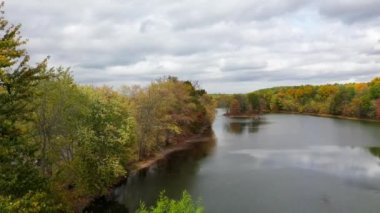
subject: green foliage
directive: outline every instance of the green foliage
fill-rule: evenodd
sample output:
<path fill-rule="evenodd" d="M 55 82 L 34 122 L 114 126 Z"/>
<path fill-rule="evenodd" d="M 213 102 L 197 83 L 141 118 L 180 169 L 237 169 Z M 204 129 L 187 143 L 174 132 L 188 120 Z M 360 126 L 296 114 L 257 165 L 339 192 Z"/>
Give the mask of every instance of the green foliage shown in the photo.
<path fill-rule="evenodd" d="M 258 96 L 261 110 L 270 112 L 277 111 L 291 112 L 306 113 L 325 114 L 339 115 L 352 117 L 369 118 L 376 118 L 375 112 L 376 108 L 374 104 L 374 100 L 380 97 L 380 82 L 379 78 L 376 78 L 369 83 L 334 84 L 334 85 L 329 84 L 325 85 L 315 86 L 305 85 L 307 86 L 285 87 L 279 87 L 268 89 L 264 89 L 247 94 L 248 99 L 252 99 L 253 95 Z"/>
<path fill-rule="evenodd" d="M 97 88 L 82 86 L 75 83 L 68 68 L 49 68 L 46 59 L 34 67 L 29 65 L 29 56 L 23 46 L 26 42 L 20 35 L 20 25 L 10 25 L 4 17 L 0 17 L 0 167 L 0 212 L 48 212 L 80 210 L 80 201 L 89 196 L 104 194 L 120 178 L 126 175 L 127 166 L 154 153 L 164 147 L 197 133 L 205 126 L 210 126 L 215 114 L 215 103 L 196 83 L 179 80 L 175 77 L 163 78 L 153 82 L 146 88 L 136 87 L 123 94 L 106 87 Z M 180 205 L 189 205 L 185 199 Z"/>
<path fill-rule="evenodd" d="M 375 99 L 380 99 L 380 78 L 376 78 L 368 83 L 333 84 L 314 86 L 309 85 L 289 87 L 278 87 L 260 90 L 246 94 L 237 94 L 233 95 L 221 94 L 211 95 L 216 100 L 218 107 L 228 108 L 230 110 L 239 106 L 239 113 L 243 114 L 247 113 L 276 112 L 280 111 L 285 112 L 312 113 L 319 114 L 327 114 L 347 116 L 351 117 L 370 118 L 376 118 L 376 107 L 374 103 Z"/>
<path fill-rule="evenodd" d="M 134 116 L 138 125 L 136 126 L 138 149 L 138 156 L 140 160 L 158 149 L 171 143 L 175 143 L 176 138 L 196 133 L 204 126 L 209 126 L 214 118 L 215 111 L 214 110 L 215 106 L 213 100 L 208 97 L 204 90 L 198 89 L 196 85 L 188 81 L 181 81 L 174 77 L 168 77 L 157 80 L 145 88 L 137 88 L 132 92 L 125 91 L 126 94 L 132 94 L 131 101 L 133 106 Z"/>
<path fill-rule="evenodd" d="M 375 106 L 369 95 L 365 95 L 360 98 L 358 113 L 357 116 L 359 117 L 363 117 L 374 118 L 375 116 Z"/>
<path fill-rule="evenodd" d="M 82 137 L 78 138 L 77 153 L 74 157 L 74 163 L 75 169 L 78 173 L 79 185 L 87 192 L 97 194 L 104 193 L 109 185 L 110 186 L 118 177 L 127 174 L 122 163 L 127 157 L 127 150 L 134 142 L 134 127 L 128 109 L 127 99 L 106 87 L 98 89 L 87 88 L 85 92 L 91 97 L 89 106 L 90 110 L 86 117 L 86 121 L 84 125 L 78 129 L 78 133 Z"/>
<path fill-rule="evenodd" d="M 157 202 L 154 206 L 147 208 L 144 203 L 140 203 L 140 208 L 135 212 L 138 213 L 202 213 L 203 211 L 203 207 L 198 203 L 200 202 L 194 202 L 192 199 L 191 195 L 185 191 L 184 191 L 181 199 L 177 201 L 175 200 L 170 199 L 166 196 L 164 192 L 161 192 L 161 193 Z"/>
<path fill-rule="evenodd" d="M 237 94 L 233 95 L 235 101 L 236 99 L 239 103 L 240 109 L 241 112 L 245 112 L 249 111 L 250 108 L 248 100 L 246 95 Z"/>
<path fill-rule="evenodd" d="M 46 213 L 63 212 L 63 207 L 59 204 L 55 203 L 55 201 L 51 199 L 47 193 L 41 192 L 30 192 L 19 198 L 15 199 L 8 197 L 0 196 L 0 212 L 9 212 L 32 213 Z"/>
<path fill-rule="evenodd" d="M 338 91 L 336 95 L 334 97 L 330 106 L 330 113 L 336 115 L 341 115 L 343 112 L 345 105 L 346 105 L 351 102 L 352 98 L 355 96 L 355 92 L 353 88 L 351 87 L 340 86 Z"/>
<path fill-rule="evenodd" d="M 257 111 L 255 112 L 259 112 L 261 111 L 260 102 L 260 98 L 257 94 L 253 93 L 248 93 L 247 95 L 248 101 L 252 108 L 252 110 Z"/>
<path fill-rule="evenodd" d="M 46 78 L 44 71 L 46 68 L 46 61 L 33 68 L 27 65 L 29 57 L 21 46 L 26 42 L 19 36 L 19 31 L 20 25 L 15 26 L 11 25 L 2 17 L 0 17 L 0 29 L 2 37 L 0 39 L 0 122 L 0 195 L 7 196 L 21 197 L 30 190 L 35 190 L 44 187 L 44 180 L 39 174 L 36 165 L 37 160 L 35 154 L 37 147 L 33 140 L 33 131 L 31 123 L 35 119 L 33 111 L 35 106 L 32 102 L 36 95 L 35 88 L 42 78 Z"/>
<path fill-rule="evenodd" d="M 370 83 L 370 95 L 372 99 L 380 99 L 380 77 L 373 79 Z"/>

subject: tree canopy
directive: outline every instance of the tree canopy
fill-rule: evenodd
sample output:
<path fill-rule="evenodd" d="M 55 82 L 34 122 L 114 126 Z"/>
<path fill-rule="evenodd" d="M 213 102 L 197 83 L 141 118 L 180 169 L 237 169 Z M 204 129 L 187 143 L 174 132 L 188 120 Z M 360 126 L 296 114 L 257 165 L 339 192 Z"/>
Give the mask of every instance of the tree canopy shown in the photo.
<path fill-rule="evenodd" d="M 29 56 L 24 46 L 27 41 L 20 36 L 21 25 L 12 25 L 2 16 L 0 20 L 0 178 L 0 212 L 46 212 L 79 211 L 90 197 L 99 196 L 107 193 L 110 187 L 127 174 L 127 170 L 137 161 L 151 156 L 167 146 L 182 142 L 184 138 L 200 133 L 204 127 L 210 126 L 215 114 L 215 104 L 203 89 L 199 88 L 198 83 L 183 81 L 171 76 L 155 80 L 148 87 L 124 86 L 119 91 L 106 86 L 98 87 L 80 85 L 75 82 L 69 69 L 61 67 L 48 67 L 48 58 L 34 66 L 29 65 Z"/>
<path fill-rule="evenodd" d="M 371 82 L 365 83 L 334 84 L 318 85 L 316 86 L 308 85 L 288 87 L 278 87 L 259 90 L 246 94 L 224 95 L 219 95 L 215 96 L 219 107 L 225 107 L 230 110 L 236 108 L 237 105 L 243 106 L 247 105 L 249 106 L 240 109 L 240 113 L 245 113 L 250 110 L 257 113 L 264 112 L 291 112 L 304 113 L 325 114 L 352 117 L 376 119 L 376 106 L 375 101 L 380 98 L 380 78 L 374 78 Z"/>

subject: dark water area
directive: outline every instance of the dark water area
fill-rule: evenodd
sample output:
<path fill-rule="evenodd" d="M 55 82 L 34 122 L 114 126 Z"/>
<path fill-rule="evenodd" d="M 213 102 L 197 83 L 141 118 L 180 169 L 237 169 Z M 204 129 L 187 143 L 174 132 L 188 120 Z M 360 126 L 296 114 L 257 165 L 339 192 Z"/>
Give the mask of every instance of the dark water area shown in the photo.
<path fill-rule="evenodd" d="M 303 213 L 310 212 L 353 213 L 380 212 L 380 123 L 288 114 L 267 114 L 259 121 L 248 119 L 233 119 L 222 116 L 223 112 L 220 109 L 213 125 L 213 132 L 202 142 L 192 143 L 190 149 L 177 152 L 150 168 L 129 177 L 126 183 L 115 189 L 110 198 L 97 201 L 90 210 L 94 212 L 134 212 L 141 200 L 149 205 L 153 204 L 163 189 L 170 198 L 179 198 L 183 190 L 187 190 L 195 199 L 200 198 L 205 208 L 205 212 L 276 212 Z"/>

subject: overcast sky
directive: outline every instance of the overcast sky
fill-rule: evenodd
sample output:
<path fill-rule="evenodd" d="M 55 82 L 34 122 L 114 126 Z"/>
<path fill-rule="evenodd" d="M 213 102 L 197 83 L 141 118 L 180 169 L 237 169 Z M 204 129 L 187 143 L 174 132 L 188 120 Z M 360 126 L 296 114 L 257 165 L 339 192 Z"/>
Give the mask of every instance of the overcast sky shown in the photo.
<path fill-rule="evenodd" d="M 104 84 L 116 87 L 123 84 L 146 84 L 150 81 L 165 75 L 175 75 L 182 79 L 196 80 L 211 93 L 222 92 L 246 92 L 262 88 L 275 86 L 360 81 L 367 81 L 380 74 L 380 0 L 324 0 L 316 1 L 294 0 L 109 0 L 5 0 L 6 17 L 12 22 L 22 24 L 22 35 L 30 40 L 27 46 L 34 62 L 50 55 L 50 65 L 55 66 L 61 65 L 71 67 L 76 81 L 80 83 L 100 85 Z"/>

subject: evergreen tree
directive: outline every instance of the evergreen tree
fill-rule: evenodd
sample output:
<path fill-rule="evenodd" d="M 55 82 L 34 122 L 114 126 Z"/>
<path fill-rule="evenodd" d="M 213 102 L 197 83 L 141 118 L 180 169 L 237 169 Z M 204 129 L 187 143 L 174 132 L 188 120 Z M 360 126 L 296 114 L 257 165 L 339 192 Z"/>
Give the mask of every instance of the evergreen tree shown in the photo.
<path fill-rule="evenodd" d="M 41 188 L 42 181 L 36 168 L 37 159 L 33 158 L 36 150 L 31 133 L 31 122 L 34 116 L 32 100 L 35 94 L 35 87 L 41 78 L 44 78 L 43 73 L 46 68 L 46 60 L 40 64 L 33 68 L 28 65 L 29 57 L 25 49 L 22 48 L 26 41 L 20 36 L 20 25 L 11 25 L 2 15 L 0 18 L 0 35 L 2 35 L 0 39 L 0 190 L 0 195 L 8 195 L 16 197 L 22 196 L 30 190 L 35 190 Z M 0 6 L 0 11 L 3 7 L 3 2 Z"/>

